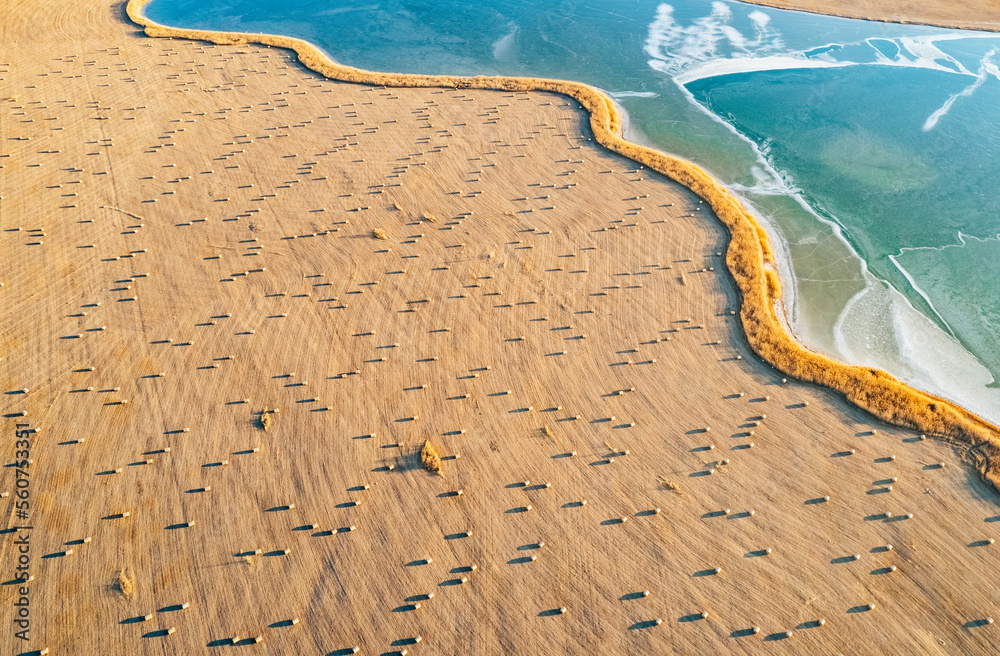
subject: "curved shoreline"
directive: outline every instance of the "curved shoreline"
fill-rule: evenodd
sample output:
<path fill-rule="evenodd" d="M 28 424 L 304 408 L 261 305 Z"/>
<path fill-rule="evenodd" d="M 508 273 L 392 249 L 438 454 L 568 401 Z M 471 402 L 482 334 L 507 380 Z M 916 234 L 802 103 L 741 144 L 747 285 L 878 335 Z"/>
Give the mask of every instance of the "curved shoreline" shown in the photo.
<path fill-rule="evenodd" d="M 1000 490 L 1000 429 L 956 404 L 910 387 L 881 370 L 844 364 L 805 348 L 787 331 L 774 306 L 781 300 L 782 290 L 771 243 L 759 221 L 723 186 L 695 164 L 623 139 L 623 120 L 611 99 L 589 85 L 573 81 L 497 76 L 465 77 L 371 72 L 335 63 L 313 44 L 298 38 L 265 34 L 219 32 L 167 27 L 146 18 L 141 11 L 151 0 L 127 0 L 126 15 L 151 37 L 181 38 L 205 41 L 221 45 L 259 44 L 293 50 L 302 65 L 330 79 L 344 82 L 399 87 L 445 87 L 508 91 L 548 91 L 572 97 L 588 112 L 595 141 L 607 150 L 637 162 L 681 184 L 706 201 L 730 233 L 725 262 L 742 299 L 739 318 L 749 347 L 762 359 L 786 375 L 835 390 L 855 406 L 888 423 L 930 434 L 962 447 L 965 457 L 984 480 Z"/>

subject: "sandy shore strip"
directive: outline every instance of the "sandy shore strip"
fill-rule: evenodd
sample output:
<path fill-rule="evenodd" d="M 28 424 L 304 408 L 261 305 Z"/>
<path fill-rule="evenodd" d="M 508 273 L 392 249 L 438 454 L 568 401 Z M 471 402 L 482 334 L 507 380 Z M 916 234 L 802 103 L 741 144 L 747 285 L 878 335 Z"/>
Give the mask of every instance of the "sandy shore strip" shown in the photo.
<path fill-rule="evenodd" d="M 993 2 L 982 3 L 976 0 L 935 0 L 917 3 L 907 0 L 839 0 L 835 3 L 828 0 L 742 0 L 749 4 L 850 18 L 905 24 L 920 24 L 952 28 L 1000 32 L 1000 4 Z"/>
<path fill-rule="evenodd" d="M 249 43 L 222 46 L 188 39 L 149 39 L 127 20 L 122 3 L 17 1 L 1 20 L 0 251 L 3 428 L 0 502 L 9 514 L 0 538 L 1 598 L 8 623 L 0 642 L 12 654 L 212 654 L 234 643 L 267 654 L 528 653 L 992 653 L 996 639 L 996 494 L 962 463 L 966 448 L 879 422 L 834 392 L 787 377 L 758 359 L 743 338 L 749 303 L 734 248 L 727 222 L 737 211 L 595 143 L 613 133 L 612 118 L 557 92 L 444 87 L 396 88 L 326 79 L 302 65 L 291 51 Z M 428 439 L 440 457 L 440 476 L 422 469 L 420 452 Z"/>

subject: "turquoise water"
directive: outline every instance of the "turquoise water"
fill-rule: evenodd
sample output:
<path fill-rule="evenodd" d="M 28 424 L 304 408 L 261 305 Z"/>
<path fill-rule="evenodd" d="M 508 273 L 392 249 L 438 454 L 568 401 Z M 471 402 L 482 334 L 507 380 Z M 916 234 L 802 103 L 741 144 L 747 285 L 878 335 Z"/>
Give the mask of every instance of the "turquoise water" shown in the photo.
<path fill-rule="evenodd" d="M 420 73 L 529 75 L 580 80 L 607 90 L 630 115 L 630 137 L 699 163 L 744 199 L 766 223 L 780 250 L 787 316 L 794 332 L 806 345 L 849 362 L 879 366 L 924 389 L 956 400 L 998 422 L 1000 417 L 1000 272 L 1000 125 L 1000 35 L 849 20 L 762 8 L 735 2 L 619 0 L 497 0 L 493 2 L 318 0 L 155 0 L 145 11 L 154 21 L 182 27 L 288 34 L 311 40 L 340 62 L 372 70 Z"/>

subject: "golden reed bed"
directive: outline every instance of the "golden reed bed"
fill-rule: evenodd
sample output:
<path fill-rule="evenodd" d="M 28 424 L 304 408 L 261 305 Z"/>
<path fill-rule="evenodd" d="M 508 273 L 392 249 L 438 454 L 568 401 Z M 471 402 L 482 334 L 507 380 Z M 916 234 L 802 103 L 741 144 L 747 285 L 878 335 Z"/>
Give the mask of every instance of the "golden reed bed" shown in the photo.
<path fill-rule="evenodd" d="M 769 239 L 758 221 L 728 190 L 695 164 L 628 141 L 622 137 L 622 118 L 609 98 L 594 88 L 578 82 L 545 79 L 496 76 L 463 77 L 371 72 L 335 63 L 313 45 L 301 39 L 278 35 L 203 31 L 162 26 L 143 16 L 142 9 L 151 0 L 128 0 L 127 15 L 151 37 L 173 37 L 200 40 L 222 45 L 256 43 L 293 50 L 303 65 L 327 78 L 346 82 L 395 87 L 441 87 L 514 91 L 551 91 L 573 97 L 589 112 L 591 128 L 598 143 L 611 151 L 635 161 L 682 184 L 706 201 L 731 234 L 725 261 L 742 297 L 740 316 L 747 342 L 760 357 L 788 376 L 835 389 L 850 402 L 886 422 L 945 439 L 958 446 L 983 479 L 1000 490 L 1000 429 L 951 402 L 909 387 L 882 370 L 848 365 L 802 347 L 785 329 L 776 312 L 775 302 L 781 298 L 781 287 Z"/>

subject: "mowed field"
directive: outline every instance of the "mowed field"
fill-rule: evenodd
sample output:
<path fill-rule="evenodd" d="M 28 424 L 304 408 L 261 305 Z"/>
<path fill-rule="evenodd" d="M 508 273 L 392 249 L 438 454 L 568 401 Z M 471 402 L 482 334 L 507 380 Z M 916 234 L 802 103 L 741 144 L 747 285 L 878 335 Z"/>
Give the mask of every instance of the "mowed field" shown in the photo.
<path fill-rule="evenodd" d="M 3 412 L 0 481 L 5 522 L 0 554 L 3 653 L 102 654 L 350 654 L 651 654 L 994 653 L 999 628 L 986 619 L 998 611 L 996 499 L 947 444 L 877 423 L 822 389 L 784 380 L 745 347 L 737 320 L 739 301 L 725 268 L 726 233 L 705 205 L 686 189 L 594 146 L 578 102 L 557 94 L 372 87 L 324 80 L 279 49 L 148 39 L 125 20 L 120 2 L 15 2 L 0 20 L 0 398 Z M 30 589 L 30 641 L 15 638 L 16 601 Z M 419 452 L 427 439 L 443 457 L 440 476 L 421 469 Z M 16 467 L 17 424 L 28 424 L 31 464 Z M 15 578 L 23 536 L 30 536 L 28 584 Z M 14 506 L 23 488 L 31 501 L 25 517 Z"/>

